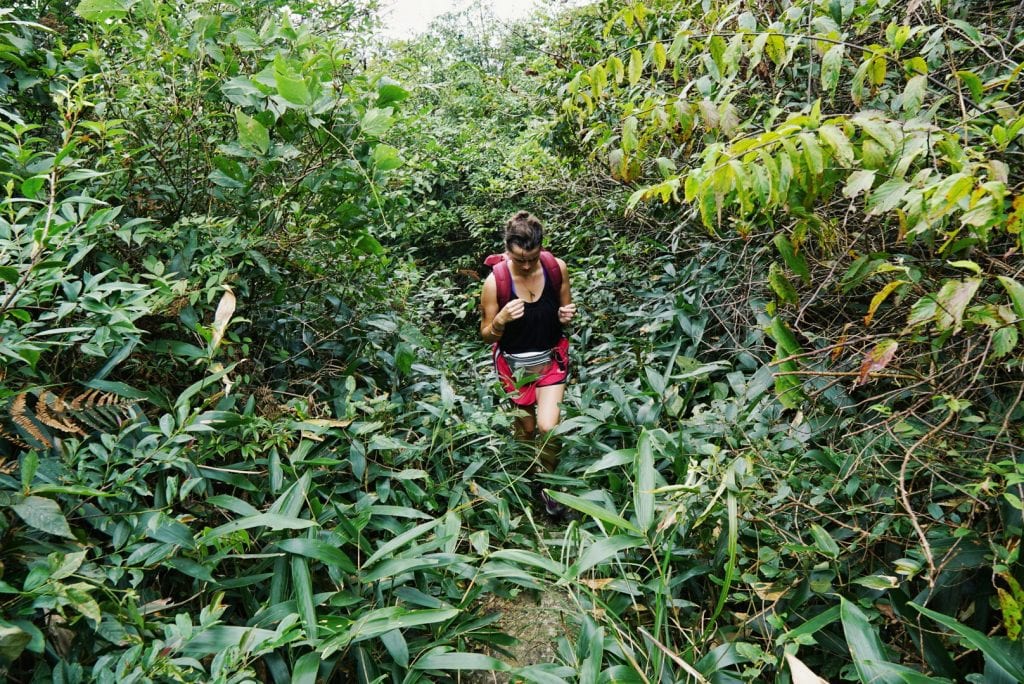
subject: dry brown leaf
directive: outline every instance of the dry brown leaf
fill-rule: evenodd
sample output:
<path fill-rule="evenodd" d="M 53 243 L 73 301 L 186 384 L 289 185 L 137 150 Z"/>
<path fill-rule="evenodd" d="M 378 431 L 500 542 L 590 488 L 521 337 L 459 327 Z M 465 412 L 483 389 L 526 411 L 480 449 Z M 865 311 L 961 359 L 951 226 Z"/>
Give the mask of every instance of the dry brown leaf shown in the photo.
<path fill-rule="evenodd" d="M 236 308 L 236 298 L 229 286 L 225 286 L 225 291 L 220 301 L 216 310 L 211 330 L 212 334 L 210 344 L 211 351 L 216 349 L 220 344 Z"/>
<path fill-rule="evenodd" d="M 885 368 L 894 356 L 899 344 L 894 340 L 888 339 L 880 342 L 868 353 L 863 362 L 860 369 L 856 384 L 862 384 L 866 383 L 872 373 L 879 371 Z"/>
<path fill-rule="evenodd" d="M 786 653 L 785 656 L 791 672 L 793 684 L 828 684 L 827 680 L 822 678 L 817 675 L 793 654 Z"/>

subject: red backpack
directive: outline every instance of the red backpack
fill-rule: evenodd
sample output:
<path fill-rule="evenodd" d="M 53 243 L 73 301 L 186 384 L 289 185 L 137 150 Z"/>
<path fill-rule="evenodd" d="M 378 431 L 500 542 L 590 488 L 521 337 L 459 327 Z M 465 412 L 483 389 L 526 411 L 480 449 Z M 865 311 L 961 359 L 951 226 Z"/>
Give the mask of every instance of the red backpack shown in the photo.
<path fill-rule="evenodd" d="M 498 307 L 499 311 L 512 299 L 512 280 L 505 254 L 494 254 L 487 257 L 483 263 L 492 268 L 492 272 L 495 278 Z M 548 281 L 552 284 L 556 291 L 560 291 L 562 280 L 561 270 L 557 261 L 553 254 L 543 249 L 540 253 L 540 260 Z"/>

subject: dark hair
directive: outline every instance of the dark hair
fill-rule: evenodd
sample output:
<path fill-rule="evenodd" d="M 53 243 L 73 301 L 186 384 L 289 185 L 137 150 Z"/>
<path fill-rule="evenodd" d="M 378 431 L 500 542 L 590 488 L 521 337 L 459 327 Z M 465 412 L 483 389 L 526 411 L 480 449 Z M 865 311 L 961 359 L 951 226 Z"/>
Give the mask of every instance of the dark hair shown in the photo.
<path fill-rule="evenodd" d="M 505 230 L 505 246 L 508 250 L 515 246 L 527 251 L 540 247 L 543 239 L 543 228 L 541 222 L 528 211 L 523 210 L 518 212 L 508 220 Z"/>

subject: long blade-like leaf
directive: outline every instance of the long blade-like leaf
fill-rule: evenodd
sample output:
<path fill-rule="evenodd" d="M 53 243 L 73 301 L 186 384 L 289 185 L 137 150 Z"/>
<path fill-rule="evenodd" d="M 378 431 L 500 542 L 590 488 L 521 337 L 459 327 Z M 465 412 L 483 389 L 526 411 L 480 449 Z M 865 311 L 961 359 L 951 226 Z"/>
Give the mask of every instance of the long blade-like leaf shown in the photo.
<path fill-rule="evenodd" d="M 645 429 L 640 436 L 635 469 L 634 505 L 638 526 L 645 531 L 650 529 L 654 520 L 654 504 L 655 472 L 650 434 Z"/>
<path fill-rule="evenodd" d="M 599 505 L 582 498 L 562 492 L 546 490 L 549 496 L 556 501 L 601 521 L 639 535 L 644 533 L 634 525 L 620 516 L 607 510 Z"/>
<path fill-rule="evenodd" d="M 951 617 L 916 604 L 910 603 L 913 608 L 964 638 L 970 645 L 979 650 L 989 659 L 1019 681 L 1024 682 L 1024 662 L 1019 645 L 1015 646 L 1006 640 L 995 637 L 990 637 L 981 632 L 961 624 Z"/>

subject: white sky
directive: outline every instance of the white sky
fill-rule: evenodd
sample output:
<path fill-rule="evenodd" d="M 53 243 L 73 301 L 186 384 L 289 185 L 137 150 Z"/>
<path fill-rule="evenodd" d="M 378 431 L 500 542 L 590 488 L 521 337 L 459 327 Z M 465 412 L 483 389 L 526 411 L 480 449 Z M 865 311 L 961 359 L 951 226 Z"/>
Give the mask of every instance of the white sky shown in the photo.
<path fill-rule="evenodd" d="M 381 0 L 381 14 L 384 25 L 382 29 L 383 34 L 390 38 L 405 39 L 410 38 L 426 29 L 431 20 L 444 13 L 465 8 L 473 0 Z M 498 18 L 506 20 L 528 16 L 537 4 L 539 0 L 495 0 L 490 3 L 491 9 Z"/>

